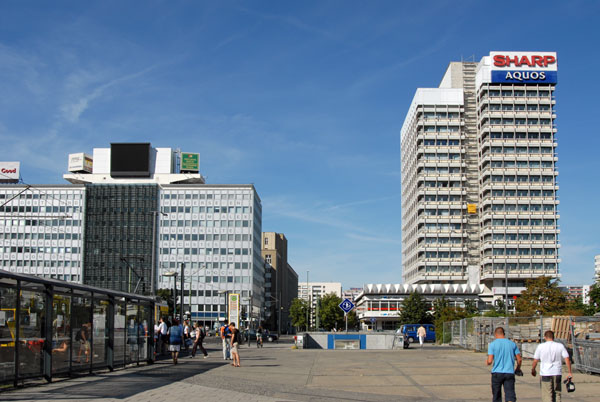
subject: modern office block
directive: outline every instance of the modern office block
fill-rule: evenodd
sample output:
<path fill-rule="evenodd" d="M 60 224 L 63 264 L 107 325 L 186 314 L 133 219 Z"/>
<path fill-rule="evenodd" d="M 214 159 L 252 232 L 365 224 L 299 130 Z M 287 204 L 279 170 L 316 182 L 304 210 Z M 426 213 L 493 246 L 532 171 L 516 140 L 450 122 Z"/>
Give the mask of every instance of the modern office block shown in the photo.
<path fill-rule="evenodd" d="M 418 88 L 408 112 L 401 133 L 403 256 L 403 281 L 410 284 L 436 284 L 483 283 L 498 295 L 505 294 L 507 281 L 510 294 L 518 294 L 524 288 L 525 280 L 542 276 L 559 277 L 558 200 L 555 110 L 554 90 L 556 83 L 557 61 L 555 52 L 492 52 L 479 62 L 451 62 L 438 88 Z"/>
<path fill-rule="evenodd" d="M 12 185 L 0 185 L 0 269 L 16 273 L 29 274 L 47 278 L 66 280 L 78 283 L 82 283 L 83 237 L 83 229 L 85 194 L 85 188 L 81 185 L 40 185 L 35 187 L 19 184 Z"/>

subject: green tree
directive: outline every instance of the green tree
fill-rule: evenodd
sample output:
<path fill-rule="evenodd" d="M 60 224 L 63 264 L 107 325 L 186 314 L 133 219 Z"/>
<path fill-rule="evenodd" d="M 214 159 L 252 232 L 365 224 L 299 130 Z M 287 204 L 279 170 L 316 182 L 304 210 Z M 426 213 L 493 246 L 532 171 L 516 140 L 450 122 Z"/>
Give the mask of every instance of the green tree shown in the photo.
<path fill-rule="evenodd" d="M 589 294 L 590 301 L 589 304 L 589 308 L 586 315 L 592 315 L 598 312 L 600 312 L 600 282 L 596 282 L 595 284 L 591 286 Z"/>
<path fill-rule="evenodd" d="M 516 301 L 516 312 L 522 316 L 561 314 L 567 309 L 567 296 L 558 287 L 558 282 L 549 277 L 542 276 L 537 278 L 526 281 L 526 290 L 522 292 L 520 297 Z"/>
<path fill-rule="evenodd" d="M 479 314 L 479 310 L 477 306 L 477 302 L 474 300 L 465 300 L 464 305 L 465 312 L 470 316 L 474 316 Z"/>
<path fill-rule="evenodd" d="M 439 343 L 446 343 L 450 342 L 452 334 L 444 332 L 444 323 L 451 321 L 463 319 L 468 317 L 469 315 L 464 308 L 458 307 L 453 307 L 447 306 L 436 312 L 436 317 L 434 322 L 435 326 L 436 334 L 436 341 Z"/>
<path fill-rule="evenodd" d="M 429 309 L 427 303 L 419 293 L 413 292 L 408 298 L 404 299 L 402 303 L 399 321 L 400 325 L 409 324 L 432 323 L 432 317 L 429 313 Z"/>
<path fill-rule="evenodd" d="M 344 313 L 339 306 L 342 301 L 343 300 L 334 293 L 330 293 L 323 296 L 320 300 L 321 303 L 319 312 L 320 324 L 324 329 L 330 330 L 336 327 L 340 327 L 344 326 Z"/>
<path fill-rule="evenodd" d="M 309 306 L 307 301 L 299 298 L 292 299 L 292 301 L 289 313 L 293 326 L 297 327 L 297 329 L 302 328 L 308 330 L 306 321 L 307 313 Z"/>
<path fill-rule="evenodd" d="M 172 290 L 168 289 L 158 289 L 156 293 L 158 297 L 160 297 L 163 301 L 167 302 L 168 306 L 169 316 L 173 316 L 173 303 Z"/>
<path fill-rule="evenodd" d="M 485 318 L 486 317 L 503 317 L 506 315 L 505 304 L 504 300 L 500 299 L 497 299 L 490 310 L 484 313 Z"/>

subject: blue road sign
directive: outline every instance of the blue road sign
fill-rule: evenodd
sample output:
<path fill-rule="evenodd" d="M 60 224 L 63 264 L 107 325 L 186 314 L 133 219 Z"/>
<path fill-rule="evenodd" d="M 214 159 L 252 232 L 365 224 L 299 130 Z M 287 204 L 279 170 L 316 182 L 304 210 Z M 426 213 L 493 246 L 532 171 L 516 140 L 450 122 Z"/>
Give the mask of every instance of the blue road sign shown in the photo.
<path fill-rule="evenodd" d="M 373 316 L 370 320 L 371 323 L 375 323 L 376 322 L 376 318 L 374 317 Z"/>
<path fill-rule="evenodd" d="M 344 299 L 339 305 L 340 308 L 346 313 L 350 312 L 355 306 L 349 299 Z"/>

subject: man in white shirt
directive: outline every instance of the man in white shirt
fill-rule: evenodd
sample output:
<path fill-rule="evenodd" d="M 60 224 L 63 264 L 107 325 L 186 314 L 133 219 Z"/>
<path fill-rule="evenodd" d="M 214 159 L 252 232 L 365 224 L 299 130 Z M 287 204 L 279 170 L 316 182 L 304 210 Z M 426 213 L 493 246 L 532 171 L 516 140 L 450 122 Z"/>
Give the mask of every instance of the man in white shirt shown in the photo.
<path fill-rule="evenodd" d="M 532 369 L 532 376 L 536 376 L 536 368 L 539 361 L 540 363 L 540 369 L 542 400 L 544 402 L 561 402 L 562 359 L 565 360 L 568 370 L 568 378 L 572 378 L 572 372 L 571 363 L 568 352 L 562 343 L 554 342 L 554 335 L 553 331 L 546 331 L 544 334 L 545 343 L 539 345 L 535 351 Z"/>
<path fill-rule="evenodd" d="M 167 334 L 167 326 L 163 317 L 160 317 L 160 324 L 158 325 L 157 332 L 157 340 L 158 340 L 156 348 L 156 353 L 161 355 L 164 354 L 165 343 Z"/>

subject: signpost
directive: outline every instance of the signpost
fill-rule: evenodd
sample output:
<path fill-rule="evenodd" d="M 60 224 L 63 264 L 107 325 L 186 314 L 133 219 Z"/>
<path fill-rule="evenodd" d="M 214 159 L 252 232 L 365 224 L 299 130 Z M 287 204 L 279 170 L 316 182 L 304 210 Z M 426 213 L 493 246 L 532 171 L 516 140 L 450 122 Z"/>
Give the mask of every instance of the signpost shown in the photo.
<path fill-rule="evenodd" d="M 345 328 L 346 334 L 348 331 L 348 325 L 347 314 L 356 306 L 350 300 L 346 298 L 339 305 L 339 306 L 344 312 L 345 324 L 346 330 Z"/>

